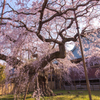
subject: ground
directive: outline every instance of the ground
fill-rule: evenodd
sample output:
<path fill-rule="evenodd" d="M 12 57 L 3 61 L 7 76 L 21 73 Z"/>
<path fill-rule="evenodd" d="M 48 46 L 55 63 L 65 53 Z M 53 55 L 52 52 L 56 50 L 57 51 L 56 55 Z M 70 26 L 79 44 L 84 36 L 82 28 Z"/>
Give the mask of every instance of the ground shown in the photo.
<path fill-rule="evenodd" d="M 54 92 L 56 95 L 57 96 L 45 97 L 44 100 L 89 100 L 88 93 L 87 91 L 72 91 L 60 90 L 56 90 Z M 92 93 L 92 99 L 95 100 L 100 100 L 100 91 L 94 91 L 90 92 Z M 5 96 L 0 96 L 0 100 L 13 100 L 13 95 L 7 95 Z M 27 96 L 26 100 L 33 100 L 33 98 L 31 98 L 32 94 L 33 93 L 29 93 Z M 20 100 L 24 100 L 22 98 L 24 97 L 22 96 L 21 95 Z"/>

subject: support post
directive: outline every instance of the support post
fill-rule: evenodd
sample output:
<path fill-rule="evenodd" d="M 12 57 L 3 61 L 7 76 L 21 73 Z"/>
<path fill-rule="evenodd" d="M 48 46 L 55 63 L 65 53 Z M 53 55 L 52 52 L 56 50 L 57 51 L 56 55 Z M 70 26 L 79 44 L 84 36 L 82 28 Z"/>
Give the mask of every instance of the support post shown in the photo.
<path fill-rule="evenodd" d="M 84 55 L 82 45 L 80 37 L 80 34 L 78 34 L 80 46 L 82 57 L 83 64 L 85 75 L 87 87 L 89 95 L 90 100 L 92 100 L 91 94 L 90 85 L 87 72 L 87 68 L 86 67 Z"/>
<path fill-rule="evenodd" d="M 90 85 L 88 77 L 87 70 L 86 66 L 85 61 L 83 50 L 82 44 L 80 36 L 79 27 L 76 14 L 75 11 L 74 9 L 74 11 L 75 21 L 78 35 L 80 47 L 82 58 L 83 64 L 85 75 L 87 87 L 89 96 L 89 99 L 92 100 L 91 94 Z"/>

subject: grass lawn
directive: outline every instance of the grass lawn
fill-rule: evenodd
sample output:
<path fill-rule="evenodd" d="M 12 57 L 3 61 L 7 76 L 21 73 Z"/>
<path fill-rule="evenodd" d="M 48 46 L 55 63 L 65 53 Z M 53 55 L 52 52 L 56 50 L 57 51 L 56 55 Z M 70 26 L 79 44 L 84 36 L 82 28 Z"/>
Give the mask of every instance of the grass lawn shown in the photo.
<path fill-rule="evenodd" d="M 89 100 L 88 93 L 87 91 L 71 91 L 69 92 L 65 90 L 55 90 L 54 93 L 57 94 L 61 93 L 59 94 L 64 93 L 62 95 L 58 95 L 50 97 L 46 97 L 43 99 L 48 100 Z M 92 100 L 100 100 L 100 91 L 93 91 L 91 92 L 92 94 Z M 13 95 L 6 95 L 4 96 L 0 96 L 0 100 L 14 100 Z M 32 93 L 29 93 L 27 96 L 26 100 L 36 100 L 32 98 L 31 99 Z M 22 100 L 24 99 L 19 99 Z"/>

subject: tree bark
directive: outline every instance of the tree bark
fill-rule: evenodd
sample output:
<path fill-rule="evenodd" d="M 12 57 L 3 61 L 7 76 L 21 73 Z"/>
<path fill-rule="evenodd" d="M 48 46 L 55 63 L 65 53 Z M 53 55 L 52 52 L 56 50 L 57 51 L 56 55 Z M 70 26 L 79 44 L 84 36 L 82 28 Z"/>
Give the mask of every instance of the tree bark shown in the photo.
<path fill-rule="evenodd" d="M 39 75 L 38 78 L 39 86 L 42 91 L 43 95 L 46 96 L 54 96 L 54 94 L 52 90 L 48 87 L 48 79 L 46 75 L 43 76 Z"/>

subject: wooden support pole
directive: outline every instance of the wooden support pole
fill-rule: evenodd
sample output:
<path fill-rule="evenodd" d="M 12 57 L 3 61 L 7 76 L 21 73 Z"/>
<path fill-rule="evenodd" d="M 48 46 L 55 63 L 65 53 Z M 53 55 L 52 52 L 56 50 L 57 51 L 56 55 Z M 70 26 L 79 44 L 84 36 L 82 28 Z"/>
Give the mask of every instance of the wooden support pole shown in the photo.
<path fill-rule="evenodd" d="M 79 31 L 78 23 L 75 12 L 74 10 L 75 20 L 76 26 L 78 34 L 79 41 L 81 52 L 83 64 L 85 75 L 87 87 L 89 96 L 89 99 L 92 100 L 91 94 L 90 85 L 88 77 L 87 70 L 86 66 L 85 61 L 83 50 L 82 44 Z"/>
<path fill-rule="evenodd" d="M 89 99 L 92 100 L 91 94 L 90 85 L 88 77 L 87 70 L 86 66 L 85 61 L 83 50 L 82 44 L 80 36 L 79 27 L 76 14 L 74 9 L 74 14 L 76 26 L 77 31 L 79 40 L 80 47 L 82 58 L 83 64 L 85 75 L 87 87 L 89 96 Z M 72 0 L 72 2 L 73 4 L 73 0 Z"/>
<path fill-rule="evenodd" d="M 90 85 L 87 72 L 87 68 L 86 67 L 84 55 L 82 45 L 80 37 L 80 34 L 78 34 L 80 46 L 82 57 L 83 64 L 85 75 L 87 87 L 89 95 L 89 99 L 92 100 L 91 94 Z"/>

